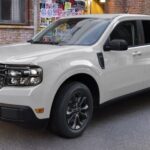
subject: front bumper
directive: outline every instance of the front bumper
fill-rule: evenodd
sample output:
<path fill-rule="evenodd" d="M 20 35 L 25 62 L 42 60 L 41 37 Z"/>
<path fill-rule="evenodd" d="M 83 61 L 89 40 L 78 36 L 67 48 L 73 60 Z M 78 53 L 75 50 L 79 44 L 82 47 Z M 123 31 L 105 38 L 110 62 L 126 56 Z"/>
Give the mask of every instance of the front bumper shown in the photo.
<path fill-rule="evenodd" d="M 41 86 L 29 87 L 19 87 L 21 88 L 15 87 L 5 87 L 1 89 L 0 90 L 0 104 L 12 105 L 18 106 L 18 104 L 21 108 L 25 106 L 31 108 L 35 115 L 38 119 L 44 119 L 49 118 L 50 114 L 50 110 L 52 101 L 50 100 L 53 99 L 49 96 L 51 93 L 49 95 L 49 91 L 48 91 L 42 86 L 43 84 L 39 85 Z M 42 113 L 36 113 L 35 109 L 37 109 L 38 108 L 44 108 L 44 112 Z"/>
<path fill-rule="evenodd" d="M 10 105 L 4 104 L 0 104 L 0 119 L 6 121 L 18 123 L 23 124 L 27 126 L 43 127 L 47 125 L 48 123 L 48 119 L 38 119 L 35 115 L 31 108 L 26 106 Z"/>

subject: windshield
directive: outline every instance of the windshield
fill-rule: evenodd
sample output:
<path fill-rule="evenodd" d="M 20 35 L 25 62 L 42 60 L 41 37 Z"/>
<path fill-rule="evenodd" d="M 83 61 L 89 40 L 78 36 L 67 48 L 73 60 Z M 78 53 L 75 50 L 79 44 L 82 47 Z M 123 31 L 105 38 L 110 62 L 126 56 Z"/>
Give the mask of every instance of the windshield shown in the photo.
<path fill-rule="evenodd" d="M 53 23 L 36 36 L 33 38 L 31 42 L 34 43 L 46 44 L 63 45 L 91 45 L 95 43 L 96 43 L 103 33 L 110 22 L 110 20 L 100 19 L 95 19 L 97 18 L 92 19 L 88 18 L 73 18 L 69 19 L 61 19 Z"/>

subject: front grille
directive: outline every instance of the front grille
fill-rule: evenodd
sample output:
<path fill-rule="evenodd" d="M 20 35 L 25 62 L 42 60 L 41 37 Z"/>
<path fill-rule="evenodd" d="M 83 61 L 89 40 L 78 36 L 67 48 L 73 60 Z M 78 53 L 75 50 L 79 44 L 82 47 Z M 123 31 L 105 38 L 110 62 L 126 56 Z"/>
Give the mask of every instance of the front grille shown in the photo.
<path fill-rule="evenodd" d="M 6 70 L 6 65 L 4 65 L 0 64 L 0 76 L 5 76 L 7 69 Z"/>
<path fill-rule="evenodd" d="M 0 88 L 4 87 L 5 85 L 6 78 L 7 74 L 7 69 L 6 65 L 2 64 L 0 64 Z"/>

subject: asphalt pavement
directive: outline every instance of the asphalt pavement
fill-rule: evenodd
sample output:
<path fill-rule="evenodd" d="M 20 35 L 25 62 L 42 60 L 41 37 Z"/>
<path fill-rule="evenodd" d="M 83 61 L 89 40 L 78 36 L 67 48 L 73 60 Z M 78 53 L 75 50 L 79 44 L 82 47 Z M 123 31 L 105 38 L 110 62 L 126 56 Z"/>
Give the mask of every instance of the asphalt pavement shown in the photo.
<path fill-rule="evenodd" d="M 125 98 L 105 104 L 95 111 L 92 122 L 91 123 L 85 132 L 82 136 L 75 139 L 65 139 L 57 136 L 53 134 L 47 130 L 40 130 L 26 129 L 17 125 L 4 122 L 0 122 L 0 150 L 150 150 L 150 92 L 130 97 Z"/>

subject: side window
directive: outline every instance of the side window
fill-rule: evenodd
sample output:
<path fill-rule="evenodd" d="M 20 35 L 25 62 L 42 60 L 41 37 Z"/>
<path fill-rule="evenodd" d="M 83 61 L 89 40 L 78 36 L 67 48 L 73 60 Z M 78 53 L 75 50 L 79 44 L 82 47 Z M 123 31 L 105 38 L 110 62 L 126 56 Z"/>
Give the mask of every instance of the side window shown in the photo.
<path fill-rule="evenodd" d="M 142 21 L 143 27 L 144 32 L 145 44 L 150 44 L 150 21 Z"/>
<path fill-rule="evenodd" d="M 110 40 L 118 39 L 122 39 L 126 41 L 128 43 L 129 47 L 130 47 L 134 46 L 139 45 L 139 41 L 137 29 L 136 21 L 125 21 L 127 22 L 122 22 L 118 25 L 117 26 L 113 31 L 110 36 Z"/>

